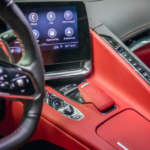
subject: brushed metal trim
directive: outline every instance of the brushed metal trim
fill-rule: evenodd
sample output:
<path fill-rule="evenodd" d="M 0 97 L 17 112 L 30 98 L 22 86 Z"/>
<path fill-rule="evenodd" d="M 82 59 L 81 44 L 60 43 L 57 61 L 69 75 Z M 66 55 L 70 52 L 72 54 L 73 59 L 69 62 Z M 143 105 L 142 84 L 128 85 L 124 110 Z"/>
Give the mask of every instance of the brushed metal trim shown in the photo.
<path fill-rule="evenodd" d="M 75 87 L 70 90 L 65 92 L 64 91 L 64 96 L 65 96 L 74 91 L 78 89 L 78 87 Z"/>
<path fill-rule="evenodd" d="M 83 88 L 88 85 L 90 84 L 88 83 L 84 83 L 86 84 L 81 85 L 81 88 Z"/>
<path fill-rule="evenodd" d="M 81 75 L 86 75 L 90 73 L 91 69 L 91 61 L 86 61 L 83 67 L 84 68 L 70 70 L 58 71 L 60 72 L 57 71 L 53 72 L 49 72 L 45 73 L 45 80 L 57 79 L 62 78 L 71 77 Z"/>

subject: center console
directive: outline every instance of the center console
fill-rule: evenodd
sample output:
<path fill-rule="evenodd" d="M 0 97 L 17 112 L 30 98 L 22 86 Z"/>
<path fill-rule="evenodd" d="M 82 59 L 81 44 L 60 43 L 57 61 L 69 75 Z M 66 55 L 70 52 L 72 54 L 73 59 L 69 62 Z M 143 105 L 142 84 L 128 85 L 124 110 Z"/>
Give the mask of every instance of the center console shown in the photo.
<path fill-rule="evenodd" d="M 115 109 L 116 107 L 113 101 L 102 91 L 96 87 L 89 85 L 88 89 L 92 90 L 96 95 L 85 90 L 88 88 L 82 87 L 80 83 L 84 82 L 84 77 L 90 73 L 91 69 L 91 59 L 92 61 L 91 50 L 90 37 L 88 21 L 85 7 L 84 3 L 80 2 L 43 2 L 17 2 L 17 4 L 20 8 L 24 14 L 32 29 L 32 32 L 37 42 L 42 54 L 45 71 L 45 76 L 46 84 L 50 86 L 61 94 L 79 104 L 93 103 L 98 110 L 102 113 L 108 113 Z M 44 101 L 53 108 L 64 115 L 70 118 L 79 120 L 74 116 L 78 116 L 81 120 L 84 115 L 76 108 L 63 100 L 56 95 L 50 91 L 45 90 L 45 97 Z M 11 52 L 14 57 L 15 62 L 17 62 L 21 59 L 22 55 L 22 48 L 17 39 L 9 44 Z M 77 79 L 77 81 L 69 81 L 68 78 L 72 78 L 73 80 Z M 99 95 L 102 101 L 99 106 Z M 10 31 L 10 27 L 6 25 L 6 29 Z M 90 96 L 90 100 L 86 99 Z M 66 80 L 63 78 L 67 78 Z M 59 82 L 59 84 L 56 83 Z"/>

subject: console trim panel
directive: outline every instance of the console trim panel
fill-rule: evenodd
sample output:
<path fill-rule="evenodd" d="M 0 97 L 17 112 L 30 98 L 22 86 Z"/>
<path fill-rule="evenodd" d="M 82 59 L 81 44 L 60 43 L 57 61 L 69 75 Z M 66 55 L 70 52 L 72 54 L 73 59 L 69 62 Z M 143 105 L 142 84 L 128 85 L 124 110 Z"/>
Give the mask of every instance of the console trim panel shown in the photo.
<path fill-rule="evenodd" d="M 83 119 L 84 117 L 83 113 L 81 113 L 81 111 L 76 108 L 76 107 L 72 105 L 68 102 L 56 95 L 50 91 L 45 89 L 45 95 L 44 102 L 60 113 L 65 116 L 76 121 L 79 121 Z M 52 101 L 56 100 L 54 99 L 60 99 L 58 100 L 62 101 L 63 105 L 67 105 L 66 106 L 62 106 L 62 107 L 57 109 L 51 105 Z M 62 110 L 64 108 L 69 106 L 69 105 L 71 106 L 73 110 L 73 114 L 64 114 Z"/>
<path fill-rule="evenodd" d="M 45 80 L 57 79 L 62 78 L 71 77 L 81 75 L 86 75 L 90 73 L 91 71 L 91 61 L 86 61 L 83 67 L 84 68 L 69 70 L 50 72 L 45 73 Z"/>

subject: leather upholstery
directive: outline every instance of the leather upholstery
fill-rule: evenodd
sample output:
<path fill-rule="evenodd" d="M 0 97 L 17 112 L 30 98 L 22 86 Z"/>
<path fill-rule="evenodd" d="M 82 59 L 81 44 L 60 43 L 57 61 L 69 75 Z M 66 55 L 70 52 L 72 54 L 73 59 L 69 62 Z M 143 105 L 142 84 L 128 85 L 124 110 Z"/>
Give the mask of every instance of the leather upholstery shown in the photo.
<path fill-rule="evenodd" d="M 52 130 L 48 129 L 48 126 L 50 129 L 52 123 L 57 129 L 62 131 L 80 143 L 84 147 L 79 147 L 82 149 L 88 149 L 99 150 L 103 149 L 107 150 L 111 150 L 116 149 L 102 138 L 97 135 L 96 131 L 99 126 L 119 113 L 127 109 L 132 109 L 136 111 L 143 116 L 148 120 L 150 120 L 150 111 L 149 107 L 150 103 L 149 98 L 150 100 L 150 88 L 148 84 L 132 69 L 130 65 L 129 65 L 98 35 L 94 31 L 90 30 L 93 52 L 93 62 L 92 71 L 90 77 L 86 79 L 91 85 L 94 85 L 101 89 L 108 95 L 113 99 L 117 107 L 114 111 L 105 115 L 99 112 L 96 107 L 92 104 L 87 104 L 81 105 L 74 102 L 59 93 L 52 88 L 48 86 L 44 87 L 48 90 L 52 92 L 68 102 L 80 110 L 84 114 L 84 118 L 80 121 L 75 121 L 71 119 L 66 117 L 51 107 L 44 103 L 41 117 L 44 118 L 44 121 L 39 120 L 41 122 L 34 135 L 30 140 L 40 139 L 46 139 L 43 137 L 47 137 L 47 140 L 52 142 L 61 146 L 62 142 L 58 142 L 57 138 L 49 137 L 54 134 Z M 11 119 L 15 122 L 19 120 L 17 117 L 20 111 L 20 107 L 15 106 L 13 110 L 17 109 L 17 114 L 12 113 Z M 3 135 L 6 135 L 6 131 L 2 131 L 2 124 L 0 124 L 0 133 L 3 133 Z M 76 150 L 76 147 L 72 148 L 69 144 L 67 149 Z M 46 129 L 40 131 L 41 127 Z M 10 108 L 10 112 L 14 112 Z M 67 143 L 66 147 L 62 146 L 62 147 L 67 148 Z M 3 127 L 5 124 L 3 122 Z M 11 127 L 11 125 L 8 126 Z"/>
<path fill-rule="evenodd" d="M 103 112 L 110 108 L 114 105 L 114 102 L 105 92 L 93 85 L 88 85 L 82 88 L 80 87 L 86 83 L 86 82 L 82 83 L 78 86 L 78 88 L 79 89 L 81 96 L 82 94 L 82 97 L 86 103 L 91 103 L 101 112 Z"/>

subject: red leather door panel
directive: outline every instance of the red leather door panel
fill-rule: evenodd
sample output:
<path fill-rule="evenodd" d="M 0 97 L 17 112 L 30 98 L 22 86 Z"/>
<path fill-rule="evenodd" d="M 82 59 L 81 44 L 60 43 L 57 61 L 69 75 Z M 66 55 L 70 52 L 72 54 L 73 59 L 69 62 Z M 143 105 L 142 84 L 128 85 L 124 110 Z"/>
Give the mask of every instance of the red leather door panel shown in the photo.
<path fill-rule="evenodd" d="M 150 43 L 147 44 L 140 47 L 134 51 L 133 52 L 147 65 L 150 69 Z"/>

